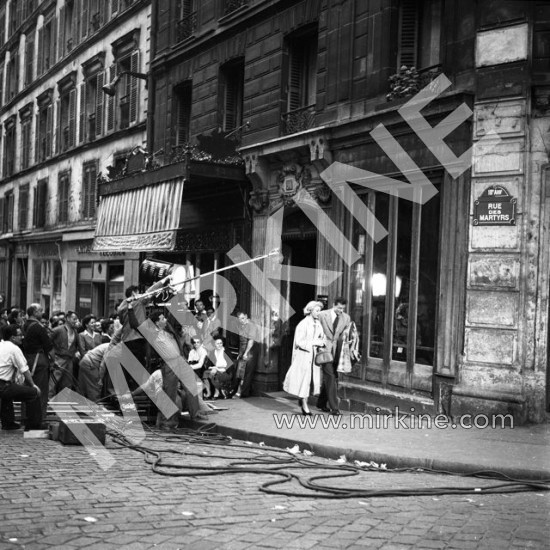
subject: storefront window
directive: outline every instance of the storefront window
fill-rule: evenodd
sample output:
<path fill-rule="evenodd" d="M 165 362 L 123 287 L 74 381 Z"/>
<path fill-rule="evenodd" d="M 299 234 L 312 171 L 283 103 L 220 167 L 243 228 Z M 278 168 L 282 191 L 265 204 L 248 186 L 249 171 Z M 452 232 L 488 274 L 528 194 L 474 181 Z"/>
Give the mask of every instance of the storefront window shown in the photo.
<path fill-rule="evenodd" d="M 414 364 L 434 365 L 437 288 L 439 257 L 439 229 L 440 201 L 439 194 L 423 205 L 384 194 L 369 193 L 362 196 L 362 200 L 374 213 L 377 219 L 388 231 L 387 237 L 375 243 L 355 219 L 351 227 L 351 239 L 361 258 L 351 267 L 349 294 L 350 313 L 362 338 L 362 353 L 366 358 L 368 379 L 381 381 L 386 380 L 390 365 L 399 365 L 411 374 L 406 384 L 410 384 Z"/>
<path fill-rule="evenodd" d="M 53 263 L 54 267 L 53 271 L 54 275 L 53 280 L 53 294 L 51 306 L 53 310 L 61 310 L 61 299 L 62 277 L 62 266 L 60 262 L 56 261 Z"/>
<path fill-rule="evenodd" d="M 108 290 L 107 294 L 108 298 L 107 308 L 105 312 L 106 315 L 110 315 L 115 312 L 118 306 L 124 297 L 124 264 L 118 265 L 110 265 L 108 272 Z"/>
<path fill-rule="evenodd" d="M 124 288 L 124 267 L 122 263 L 96 262 L 78 262 L 77 292 L 77 313 L 81 317 L 91 313 L 99 317 L 105 317 L 115 312 L 117 307 L 123 298 Z"/>
<path fill-rule="evenodd" d="M 33 299 L 33 303 L 41 303 L 41 292 L 42 270 L 42 261 L 38 260 L 33 260 L 33 288 L 32 293 Z"/>
<path fill-rule="evenodd" d="M 92 313 L 92 262 L 87 262 L 78 264 L 77 289 L 77 313 L 80 318 Z"/>

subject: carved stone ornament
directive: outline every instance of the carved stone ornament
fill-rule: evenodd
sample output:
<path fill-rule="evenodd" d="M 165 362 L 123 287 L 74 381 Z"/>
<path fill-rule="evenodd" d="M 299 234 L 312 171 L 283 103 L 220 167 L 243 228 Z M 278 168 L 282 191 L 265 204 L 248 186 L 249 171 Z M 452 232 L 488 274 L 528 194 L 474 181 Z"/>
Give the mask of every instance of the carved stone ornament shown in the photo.
<path fill-rule="evenodd" d="M 311 173 L 309 169 L 296 164 L 290 164 L 285 166 L 278 176 L 279 185 L 278 194 L 279 196 L 277 202 L 286 206 L 292 204 L 295 196 L 298 192 L 301 189 L 311 181 Z"/>
<path fill-rule="evenodd" d="M 319 187 L 316 188 L 312 193 L 312 194 L 316 200 L 323 204 L 327 204 L 330 200 L 331 196 L 331 190 L 325 182 L 322 182 Z"/>
<path fill-rule="evenodd" d="M 269 205 L 269 200 L 268 191 L 263 189 L 258 189 L 251 192 L 249 202 L 250 206 L 258 213 L 265 209 Z"/>

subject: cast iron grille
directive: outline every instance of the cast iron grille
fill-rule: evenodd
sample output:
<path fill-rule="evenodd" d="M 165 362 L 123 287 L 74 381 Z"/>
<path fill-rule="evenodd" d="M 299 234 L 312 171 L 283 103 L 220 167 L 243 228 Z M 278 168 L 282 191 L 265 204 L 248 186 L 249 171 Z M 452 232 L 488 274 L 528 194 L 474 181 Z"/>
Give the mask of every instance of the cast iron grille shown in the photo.
<path fill-rule="evenodd" d="M 315 105 L 310 105 L 308 106 L 293 110 L 283 114 L 284 128 L 284 134 L 291 134 L 312 128 L 314 126 L 315 118 Z"/>
<path fill-rule="evenodd" d="M 193 12 L 181 19 L 177 24 L 177 42 L 180 42 L 192 36 L 196 28 L 197 20 L 196 16 L 196 12 Z"/>
<path fill-rule="evenodd" d="M 226 0 L 225 5 L 225 15 L 227 15 L 248 4 L 248 0 Z"/>

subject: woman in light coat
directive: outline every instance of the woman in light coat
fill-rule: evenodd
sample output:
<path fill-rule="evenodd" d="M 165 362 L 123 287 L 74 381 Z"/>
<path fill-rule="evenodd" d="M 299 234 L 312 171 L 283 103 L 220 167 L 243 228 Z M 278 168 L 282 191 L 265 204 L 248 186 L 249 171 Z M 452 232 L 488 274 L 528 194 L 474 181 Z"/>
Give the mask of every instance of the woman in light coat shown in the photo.
<path fill-rule="evenodd" d="M 310 416 L 307 399 L 311 393 L 319 395 L 321 384 L 321 368 L 315 364 L 314 359 L 318 347 L 324 346 L 325 342 L 324 332 L 318 320 L 319 313 L 324 305 L 320 302 L 310 301 L 304 309 L 305 318 L 296 326 L 294 338 L 292 361 L 284 382 L 283 388 L 286 392 L 299 397 L 299 402 L 304 415 Z"/>

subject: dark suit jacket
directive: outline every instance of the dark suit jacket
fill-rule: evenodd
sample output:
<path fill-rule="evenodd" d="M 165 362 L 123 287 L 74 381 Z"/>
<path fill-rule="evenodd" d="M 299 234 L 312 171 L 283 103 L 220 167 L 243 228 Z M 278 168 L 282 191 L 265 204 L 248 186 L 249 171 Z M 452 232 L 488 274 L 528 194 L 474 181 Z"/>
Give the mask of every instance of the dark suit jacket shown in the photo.
<path fill-rule="evenodd" d="M 337 343 L 346 327 L 350 324 L 351 320 L 350 316 L 346 313 L 342 313 L 339 317 L 338 324 L 335 331 L 333 331 L 333 323 L 331 313 L 332 309 L 320 311 L 319 319 L 327 340 L 327 348 L 331 350 L 334 357 L 336 357 Z"/>
<path fill-rule="evenodd" d="M 62 325 L 53 329 L 51 339 L 54 346 L 54 350 L 56 355 L 61 357 L 72 358 L 74 357 L 77 351 L 80 352 L 82 358 L 84 353 L 80 343 L 79 334 L 75 331 L 75 337 L 70 349 L 68 343 L 68 328 L 64 325 Z"/>

